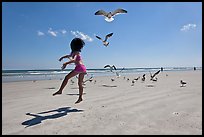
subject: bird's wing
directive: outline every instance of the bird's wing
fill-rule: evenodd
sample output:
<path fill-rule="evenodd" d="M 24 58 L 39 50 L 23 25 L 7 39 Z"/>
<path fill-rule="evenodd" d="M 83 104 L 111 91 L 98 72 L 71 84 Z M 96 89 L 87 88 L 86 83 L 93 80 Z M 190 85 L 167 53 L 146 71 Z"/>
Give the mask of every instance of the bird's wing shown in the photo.
<path fill-rule="evenodd" d="M 115 66 L 113 64 L 112 68 L 113 66 L 114 70 L 117 70 Z"/>
<path fill-rule="evenodd" d="M 109 33 L 111 34 L 106 35 L 106 37 L 110 37 L 114 34 L 113 33 Z"/>
<path fill-rule="evenodd" d="M 155 73 L 154 74 L 152 77 L 153 79 L 158 73 L 159 75 L 160 70 Z"/>
<path fill-rule="evenodd" d="M 101 40 L 103 39 L 98 36 L 95 37 L 98 38 L 100 40 Z"/>
<path fill-rule="evenodd" d="M 116 9 L 113 13 L 112 11 L 112 16 L 114 16 L 118 14 L 127 13 L 127 11 L 123 9 Z"/>
<path fill-rule="evenodd" d="M 110 67 L 111 69 L 111 66 L 109 65 L 105 65 L 104 68 Z"/>
<path fill-rule="evenodd" d="M 186 84 L 186 82 L 182 81 L 181 82 L 182 84 Z"/>
<path fill-rule="evenodd" d="M 100 15 L 107 16 L 109 14 L 103 10 L 97 10 L 99 11 L 95 12 L 95 15 Z"/>
<path fill-rule="evenodd" d="M 106 34 L 105 41 L 114 34 L 112 33 L 111 33 L 107 35 Z"/>

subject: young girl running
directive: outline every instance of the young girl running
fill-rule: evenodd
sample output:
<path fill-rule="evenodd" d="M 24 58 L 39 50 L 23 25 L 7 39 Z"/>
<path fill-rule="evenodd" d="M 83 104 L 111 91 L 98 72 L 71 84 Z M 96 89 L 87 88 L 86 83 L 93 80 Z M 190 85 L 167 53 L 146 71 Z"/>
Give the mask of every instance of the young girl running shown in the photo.
<path fill-rule="evenodd" d="M 80 103 L 83 99 L 82 100 L 83 90 L 83 85 L 82 87 L 84 77 L 86 73 L 86 68 L 83 63 L 82 60 L 81 56 L 80 54 L 81 50 L 85 44 L 83 40 L 79 38 L 74 38 L 71 42 L 70 44 L 71 48 L 71 53 L 70 55 L 66 55 L 60 58 L 59 61 L 62 61 L 62 59 L 67 58 L 71 59 L 70 60 L 70 61 L 63 63 L 62 67 L 61 67 L 63 71 L 65 69 L 67 65 L 71 63 L 75 63 L 75 69 L 70 72 L 70 73 L 66 75 L 61 85 L 59 90 L 53 94 L 53 96 L 61 94 L 69 79 L 79 74 L 78 79 L 79 93 L 79 97 L 77 101 L 74 103 Z"/>

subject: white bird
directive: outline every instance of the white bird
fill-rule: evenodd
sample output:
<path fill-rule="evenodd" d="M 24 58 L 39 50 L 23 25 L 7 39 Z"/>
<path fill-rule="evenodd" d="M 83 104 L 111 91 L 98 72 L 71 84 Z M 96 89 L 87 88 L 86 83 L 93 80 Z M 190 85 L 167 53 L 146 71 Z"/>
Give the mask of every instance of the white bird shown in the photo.
<path fill-rule="evenodd" d="M 97 10 L 99 11 L 95 12 L 95 15 L 100 15 L 104 16 L 106 21 L 109 22 L 111 22 L 115 19 L 113 17 L 116 15 L 120 14 L 127 13 L 127 11 L 123 9 L 116 9 L 115 11 L 111 12 L 107 12 L 103 10 Z"/>
<path fill-rule="evenodd" d="M 109 42 L 107 42 L 107 39 L 111 37 L 113 34 L 114 33 L 109 33 L 111 34 L 107 34 L 105 38 L 105 40 L 104 40 L 100 37 L 96 35 L 96 39 L 97 38 L 103 42 L 103 45 L 107 47 L 109 44 Z"/>

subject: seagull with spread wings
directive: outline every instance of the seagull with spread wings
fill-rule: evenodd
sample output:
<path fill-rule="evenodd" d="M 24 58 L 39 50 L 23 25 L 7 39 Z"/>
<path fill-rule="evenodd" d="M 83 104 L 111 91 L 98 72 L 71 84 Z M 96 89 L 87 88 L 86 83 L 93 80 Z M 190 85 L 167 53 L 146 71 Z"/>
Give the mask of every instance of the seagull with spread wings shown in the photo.
<path fill-rule="evenodd" d="M 104 68 L 108 68 L 109 66 L 111 73 L 113 69 L 116 70 L 117 70 L 115 66 L 114 65 L 110 66 L 111 65 L 105 65 Z"/>
<path fill-rule="evenodd" d="M 114 10 L 116 11 L 111 12 L 107 12 L 103 10 L 97 10 L 99 11 L 95 12 L 95 15 L 100 15 L 104 16 L 106 21 L 109 22 L 111 22 L 115 19 L 113 18 L 115 15 L 127 13 L 127 11 L 123 9 L 119 9 L 121 8 Z"/>
<path fill-rule="evenodd" d="M 96 39 L 97 38 L 103 42 L 103 45 L 107 47 L 109 44 L 109 42 L 107 42 L 107 39 L 111 37 L 113 34 L 114 33 L 109 33 L 111 34 L 107 34 L 105 38 L 105 40 L 104 40 L 100 37 L 96 35 Z"/>
<path fill-rule="evenodd" d="M 160 70 L 158 71 L 152 75 L 150 71 L 150 75 L 151 79 L 149 80 L 153 80 L 155 76 L 159 74 Z"/>

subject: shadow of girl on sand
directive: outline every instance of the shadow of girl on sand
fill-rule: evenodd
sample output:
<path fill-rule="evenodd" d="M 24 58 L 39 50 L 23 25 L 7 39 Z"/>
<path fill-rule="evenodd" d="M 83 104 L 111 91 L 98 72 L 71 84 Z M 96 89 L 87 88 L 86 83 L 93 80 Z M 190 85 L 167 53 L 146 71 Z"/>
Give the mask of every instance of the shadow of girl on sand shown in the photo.
<path fill-rule="evenodd" d="M 36 114 L 26 113 L 26 115 L 33 116 L 35 117 L 29 120 L 25 120 L 27 121 L 22 122 L 22 125 L 28 125 L 25 128 L 35 125 L 40 124 L 43 120 L 52 119 L 53 119 L 65 116 L 66 115 L 69 113 L 74 112 L 81 112 L 84 110 L 72 109 L 70 108 L 72 107 L 62 107 L 57 109 L 41 112 Z M 49 115 L 44 116 L 38 115 L 41 114 L 50 113 L 52 112 L 57 112 L 57 113 Z"/>

